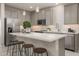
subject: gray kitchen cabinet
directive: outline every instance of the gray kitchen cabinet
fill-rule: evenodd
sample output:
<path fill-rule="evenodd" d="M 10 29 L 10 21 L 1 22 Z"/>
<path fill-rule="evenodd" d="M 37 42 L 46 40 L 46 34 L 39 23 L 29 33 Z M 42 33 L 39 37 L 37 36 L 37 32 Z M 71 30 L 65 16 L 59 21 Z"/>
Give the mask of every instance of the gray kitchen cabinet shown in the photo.
<path fill-rule="evenodd" d="M 42 19 L 42 11 L 39 11 L 37 14 L 37 18 L 38 16 L 37 20 Z"/>
<path fill-rule="evenodd" d="M 12 8 L 11 11 L 11 17 L 13 18 L 17 18 L 18 16 L 18 14 L 17 9 Z"/>
<path fill-rule="evenodd" d="M 33 20 L 31 20 L 33 25 L 37 25 L 37 21 L 41 19 L 45 19 L 45 11 L 44 10 L 40 10 L 37 14 L 37 12 L 32 12 L 31 15 L 31 19 Z"/>
<path fill-rule="evenodd" d="M 79 3 L 78 6 L 78 12 L 77 10 L 78 14 L 77 13 L 78 17 L 77 15 L 78 18 L 78 25 L 79 23 Z"/>
<path fill-rule="evenodd" d="M 57 22 L 56 21 L 57 17 L 56 16 L 57 12 L 56 14 L 56 8 L 52 8 L 52 13 L 53 11 L 52 15 L 53 13 L 53 25 L 56 25 Z"/>
<path fill-rule="evenodd" d="M 25 20 L 30 21 L 30 15 L 29 17 L 30 13 L 31 12 L 26 12 Z"/>
<path fill-rule="evenodd" d="M 37 25 L 37 21 L 39 18 L 39 14 L 37 13 L 35 13 L 35 25 Z"/>
<path fill-rule="evenodd" d="M 53 9 L 51 8 L 44 8 L 46 9 L 41 9 L 38 13 L 34 12 L 31 13 L 31 17 L 32 21 L 31 19 L 32 23 L 33 24 L 37 24 L 37 20 L 44 19 L 46 19 L 46 25 L 50 25 L 53 24 Z"/>
<path fill-rule="evenodd" d="M 46 25 L 50 25 L 51 21 L 51 9 L 49 8 L 45 10 L 45 15 L 46 21 Z"/>
<path fill-rule="evenodd" d="M 20 23 L 24 20 L 23 19 L 22 11 L 18 10 L 18 12 L 17 10 L 18 14 L 17 18 L 19 19 L 19 23 Z"/>
<path fill-rule="evenodd" d="M 45 19 L 45 10 L 40 10 L 38 14 L 37 12 L 38 15 L 38 19 L 36 20 Z"/>
<path fill-rule="evenodd" d="M 77 6 L 79 5 L 75 4 L 70 4 L 72 5 L 65 5 L 64 8 L 64 20 L 65 18 L 64 23 L 67 24 L 77 24 Z"/>
<path fill-rule="evenodd" d="M 68 35 L 65 39 L 65 48 L 71 50 L 75 50 L 75 36 L 73 35 Z"/>
<path fill-rule="evenodd" d="M 50 18 L 51 16 L 50 20 L 50 24 L 53 25 L 53 8 L 51 8 L 51 12 L 50 16 L 51 14 Z"/>
<path fill-rule="evenodd" d="M 45 19 L 45 10 L 40 11 L 42 12 L 42 19 Z"/>
<path fill-rule="evenodd" d="M 39 16 L 38 13 L 34 12 L 32 12 L 31 15 L 31 20 L 33 25 L 37 25 L 37 20 L 39 19 L 38 16 Z"/>
<path fill-rule="evenodd" d="M 5 9 L 5 17 L 11 17 L 11 8 L 10 8 L 6 6 Z"/>
<path fill-rule="evenodd" d="M 18 14 L 17 9 L 10 7 L 6 6 L 5 9 L 5 16 L 11 18 L 17 18 Z"/>

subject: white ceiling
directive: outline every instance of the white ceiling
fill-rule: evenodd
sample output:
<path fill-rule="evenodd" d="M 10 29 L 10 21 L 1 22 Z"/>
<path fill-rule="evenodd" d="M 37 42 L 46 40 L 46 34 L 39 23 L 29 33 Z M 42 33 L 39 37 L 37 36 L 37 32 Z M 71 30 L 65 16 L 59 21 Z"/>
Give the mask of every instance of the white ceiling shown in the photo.
<path fill-rule="evenodd" d="M 39 9 L 45 8 L 48 7 L 55 6 L 57 4 L 53 3 L 6 3 L 6 5 L 7 5 L 21 9 L 23 9 L 29 11 L 33 11 L 37 8 L 35 7 L 39 7 Z M 34 7 L 31 9 L 30 6 Z"/>

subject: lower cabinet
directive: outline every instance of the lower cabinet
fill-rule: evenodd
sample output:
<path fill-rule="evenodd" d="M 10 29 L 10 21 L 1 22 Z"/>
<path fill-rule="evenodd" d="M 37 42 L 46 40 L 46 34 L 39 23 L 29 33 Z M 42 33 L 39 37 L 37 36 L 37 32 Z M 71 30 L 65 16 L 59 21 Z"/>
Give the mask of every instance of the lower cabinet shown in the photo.
<path fill-rule="evenodd" d="M 65 48 L 69 50 L 75 50 L 75 36 L 73 35 L 68 35 L 65 39 Z"/>

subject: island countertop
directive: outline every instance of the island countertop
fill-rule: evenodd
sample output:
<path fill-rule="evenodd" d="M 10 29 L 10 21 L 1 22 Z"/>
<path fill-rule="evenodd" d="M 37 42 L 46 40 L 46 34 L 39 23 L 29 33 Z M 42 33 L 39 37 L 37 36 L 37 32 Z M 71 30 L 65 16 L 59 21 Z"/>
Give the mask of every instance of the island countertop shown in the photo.
<path fill-rule="evenodd" d="M 20 37 L 25 37 L 34 39 L 44 41 L 48 42 L 52 42 L 66 37 L 66 35 L 62 34 L 57 34 L 45 33 L 37 33 L 33 32 L 27 33 L 15 32 L 14 33 L 10 33 L 8 34 Z"/>

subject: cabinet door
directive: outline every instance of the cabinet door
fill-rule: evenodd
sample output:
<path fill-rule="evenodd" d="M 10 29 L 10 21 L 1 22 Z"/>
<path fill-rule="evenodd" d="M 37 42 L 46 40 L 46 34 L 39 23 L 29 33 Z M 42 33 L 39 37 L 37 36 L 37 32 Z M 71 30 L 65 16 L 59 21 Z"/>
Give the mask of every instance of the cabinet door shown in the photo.
<path fill-rule="evenodd" d="M 38 19 L 45 19 L 45 10 L 40 10 L 40 12 L 38 14 Z"/>
<path fill-rule="evenodd" d="M 11 13 L 11 17 L 14 18 L 18 18 L 18 11 L 17 13 L 18 10 L 14 8 L 12 8 Z"/>
<path fill-rule="evenodd" d="M 53 8 L 51 8 L 50 11 L 51 15 L 50 13 L 51 17 L 50 15 L 51 18 L 50 19 L 50 23 L 52 26 L 54 21 L 53 20 Z"/>
<path fill-rule="evenodd" d="M 74 35 L 67 35 L 69 36 L 65 38 L 65 48 L 72 50 L 76 49 L 75 48 L 75 40 Z"/>
<path fill-rule="evenodd" d="M 45 13 L 46 21 L 46 25 L 50 25 L 51 19 L 51 10 L 50 9 L 46 9 Z"/>
<path fill-rule="evenodd" d="M 72 4 L 74 5 L 68 5 L 64 7 L 65 9 L 64 8 L 65 12 L 64 10 L 65 14 L 65 18 L 64 23 L 67 24 L 77 24 L 77 4 Z"/>
<path fill-rule="evenodd" d="M 31 20 L 33 25 L 37 25 L 37 20 L 39 19 L 38 16 L 39 16 L 38 13 L 35 12 L 31 14 L 31 19 L 33 20 Z"/>
<path fill-rule="evenodd" d="M 26 12 L 25 20 L 30 21 L 31 21 L 30 17 L 30 13 L 28 12 Z"/>
<path fill-rule="evenodd" d="M 79 6 L 78 4 L 78 8 L 77 12 L 78 10 L 77 17 L 78 17 L 77 22 L 79 25 Z"/>
<path fill-rule="evenodd" d="M 64 15 L 65 19 L 64 22 L 65 24 L 69 24 L 70 22 L 70 17 L 71 19 L 70 14 L 70 7 L 66 6 L 65 7 L 64 11 L 65 9 L 65 17 Z"/>
<path fill-rule="evenodd" d="M 7 17 L 11 17 L 11 8 L 10 8 L 6 6 L 5 9 L 5 16 Z"/>
<path fill-rule="evenodd" d="M 42 19 L 42 12 L 40 10 L 38 14 L 37 12 L 37 18 L 38 16 L 37 20 Z"/>

